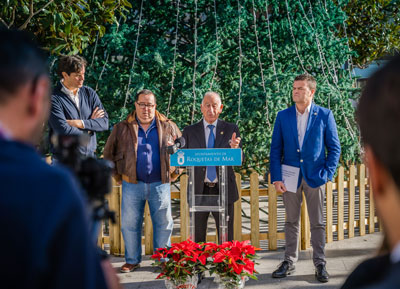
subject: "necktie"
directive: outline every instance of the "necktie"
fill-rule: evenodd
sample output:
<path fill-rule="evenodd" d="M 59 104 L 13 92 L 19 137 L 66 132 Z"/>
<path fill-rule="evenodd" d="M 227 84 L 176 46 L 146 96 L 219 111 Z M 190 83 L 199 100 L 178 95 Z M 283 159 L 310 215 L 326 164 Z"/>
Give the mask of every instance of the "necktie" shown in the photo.
<path fill-rule="evenodd" d="M 207 169 L 207 178 L 212 182 L 214 182 L 216 180 L 217 176 L 216 171 L 216 167 L 214 166 L 208 166 Z M 209 125 L 207 126 L 210 130 L 210 134 L 209 135 L 207 148 L 214 148 L 215 142 L 215 138 L 213 130 L 214 126 L 215 125 Z"/>

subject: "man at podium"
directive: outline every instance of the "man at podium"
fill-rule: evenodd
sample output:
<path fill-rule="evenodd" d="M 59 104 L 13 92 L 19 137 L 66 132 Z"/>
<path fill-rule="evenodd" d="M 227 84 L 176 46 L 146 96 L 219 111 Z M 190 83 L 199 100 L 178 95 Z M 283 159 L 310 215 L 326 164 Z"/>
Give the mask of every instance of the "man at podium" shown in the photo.
<path fill-rule="evenodd" d="M 223 121 L 218 117 L 222 111 L 223 107 L 220 95 L 215 92 L 207 92 L 204 96 L 201 104 L 202 120 L 196 124 L 185 127 L 183 132 L 183 136 L 186 142 L 185 149 L 214 148 L 241 148 L 241 140 L 239 130 L 236 124 Z M 198 165 L 194 170 L 195 195 L 219 195 L 219 189 L 217 167 L 213 166 L 202 167 Z M 227 195 L 228 235 L 228 241 L 233 240 L 234 203 L 238 198 L 238 190 L 236 184 L 233 168 L 230 165 L 227 169 Z M 210 211 L 195 212 L 195 242 L 202 242 L 206 241 L 207 227 L 207 223 Z M 211 212 L 215 220 L 217 229 L 219 231 L 219 212 Z"/>

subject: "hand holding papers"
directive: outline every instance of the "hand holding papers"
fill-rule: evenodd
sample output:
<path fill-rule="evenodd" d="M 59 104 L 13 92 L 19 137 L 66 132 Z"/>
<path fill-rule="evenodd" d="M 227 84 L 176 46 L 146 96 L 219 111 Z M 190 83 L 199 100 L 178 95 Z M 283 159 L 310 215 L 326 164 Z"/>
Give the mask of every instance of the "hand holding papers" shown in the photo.
<path fill-rule="evenodd" d="M 282 178 L 283 182 L 286 187 L 287 191 L 288 191 L 296 194 L 299 175 L 300 168 L 295 167 L 286 165 L 282 165 L 281 168 L 282 174 Z"/>

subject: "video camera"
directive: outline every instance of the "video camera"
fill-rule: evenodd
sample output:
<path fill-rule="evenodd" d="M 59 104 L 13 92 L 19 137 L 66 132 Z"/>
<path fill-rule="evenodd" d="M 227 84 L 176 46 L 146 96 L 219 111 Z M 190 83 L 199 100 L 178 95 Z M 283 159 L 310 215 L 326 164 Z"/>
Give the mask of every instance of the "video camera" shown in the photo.
<path fill-rule="evenodd" d="M 108 203 L 105 197 L 111 190 L 112 182 L 111 178 L 113 166 L 112 162 L 102 159 L 97 159 L 93 157 L 83 157 L 79 151 L 79 147 L 86 144 L 89 140 L 90 136 L 84 134 L 82 135 L 53 135 L 51 141 L 54 148 L 54 152 L 57 157 L 57 161 L 70 168 L 77 177 L 82 187 L 85 192 L 92 211 L 92 218 L 93 224 L 92 233 L 95 240 L 97 240 L 98 231 L 101 220 L 110 219 L 115 223 L 115 213 L 109 210 Z"/>

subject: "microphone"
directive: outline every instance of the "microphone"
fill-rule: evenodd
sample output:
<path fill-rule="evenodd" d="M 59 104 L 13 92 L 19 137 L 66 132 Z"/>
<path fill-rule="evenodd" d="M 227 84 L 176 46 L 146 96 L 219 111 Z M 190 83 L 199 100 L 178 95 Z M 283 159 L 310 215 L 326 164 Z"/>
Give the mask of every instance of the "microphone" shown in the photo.
<path fill-rule="evenodd" d="M 185 145 L 185 141 L 184 137 L 180 137 L 176 139 L 175 138 L 174 144 L 170 146 L 169 147 L 168 145 L 166 149 L 168 154 L 172 154 L 176 153 L 178 149 L 184 147 Z"/>

